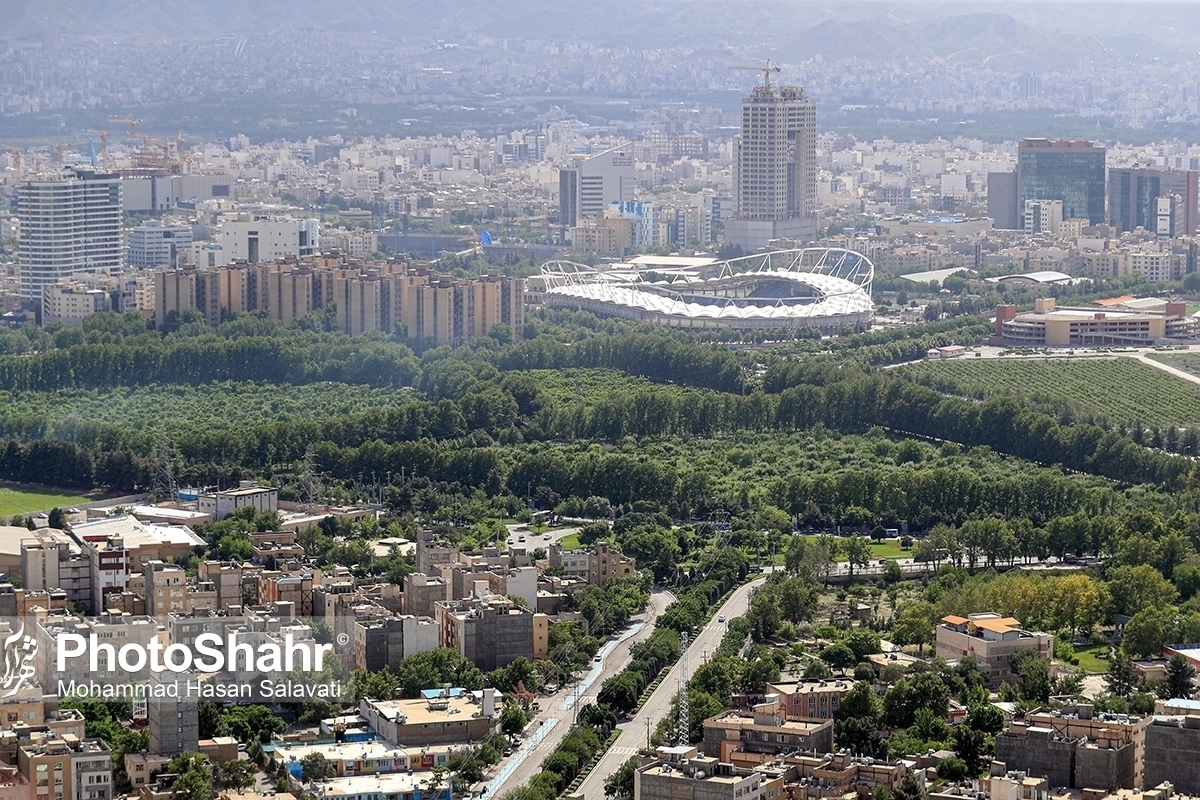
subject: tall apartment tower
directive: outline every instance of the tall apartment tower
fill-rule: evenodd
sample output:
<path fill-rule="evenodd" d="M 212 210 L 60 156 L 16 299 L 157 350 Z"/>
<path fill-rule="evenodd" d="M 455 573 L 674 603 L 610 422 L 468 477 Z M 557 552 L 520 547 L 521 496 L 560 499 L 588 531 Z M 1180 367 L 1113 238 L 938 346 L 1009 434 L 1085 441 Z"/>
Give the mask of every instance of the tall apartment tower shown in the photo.
<path fill-rule="evenodd" d="M 121 179 L 116 175 L 83 168 L 66 169 L 58 176 L 25 181 L 18 187 L 18 216 L 21 227 L 21 242 L 19 262 L 19 291 L 22 304 L 28 308 L 41 310 L 44 286 L 54 284 L 77 273 L 95 271 L 119 272 L 123 264 L 123 254 L 121 230 L 122 210 Z"/>
<path fill-rule="evenodd" d="M 580 158 L 573 167 L 559 169 L 559 225 L 565 228 L 575 227 L 579 219 L 597 218 L 614 202 L 633 202 L 636 183 L 632 145 L 627 144 L 588 157 Z"/>
<path fill-rule="evenodd" d="M 801 86 L 772 86 L 769 81 L 757 86 L 743 99 L 741 133 L 734 141 L 735 215 L 726 222 L 726 244 L 736 244 L 748 251 L 765 247 L 773 238 L 813 239 L 816 231 L 816 108 Z"/>
<path fill-rule="evenodd" d="M 1105 223 L 1106 177 L 1106 149 L 1089 141 L 1077 141 L 1038 139 L 1024 139 L 1019 142 L 1017 173 L 1018 194 L 1016 212 L 1018 219 L 1023 219 L 1026 200 L 1061 200 L 1063 204 L 1062 214 L 1063 220 L 1080 218 L 1089 220 L 1092 225 Z"/>

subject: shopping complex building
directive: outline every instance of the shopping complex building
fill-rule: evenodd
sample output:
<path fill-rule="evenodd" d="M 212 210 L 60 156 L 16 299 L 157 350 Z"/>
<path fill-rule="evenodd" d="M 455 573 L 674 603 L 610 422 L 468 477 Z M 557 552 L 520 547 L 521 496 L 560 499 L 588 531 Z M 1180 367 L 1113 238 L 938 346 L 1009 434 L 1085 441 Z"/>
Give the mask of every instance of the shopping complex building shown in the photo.
<path fill-rule="evenodd" d="M 1187 315 L 1186 304 L 1160 301 L 1146 306 L 1117 305 L 1085 308 L 1056 307 L 1054 298 L 1037 299 L 1034 312 L 1017 313 L 1014 305 L 997 306 L 995 331 L 991 339 L 992 343 L 1015 346 L 1148 346 L 1165 341 L 1195 339 L 1200 321 Z"/>

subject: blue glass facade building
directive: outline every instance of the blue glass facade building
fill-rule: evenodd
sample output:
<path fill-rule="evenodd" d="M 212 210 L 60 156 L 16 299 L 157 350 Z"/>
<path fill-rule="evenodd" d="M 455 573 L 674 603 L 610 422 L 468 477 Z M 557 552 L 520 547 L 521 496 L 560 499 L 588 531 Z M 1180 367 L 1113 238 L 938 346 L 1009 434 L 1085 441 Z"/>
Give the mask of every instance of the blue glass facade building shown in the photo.
<path fill-rule="evenodd" d="M 1017 175 L 1018 189 L 1018 216 L 1023 217 L 1025 201 L 1032 199 L 1062 200 L 1063 204 L 1063 219 L 1086 218 L 1092 224 L 1106 223 L 1106 150 L 1089 141 L 1076 141 L 1037 139 L 1026 139 L 1019 142 Z"/>

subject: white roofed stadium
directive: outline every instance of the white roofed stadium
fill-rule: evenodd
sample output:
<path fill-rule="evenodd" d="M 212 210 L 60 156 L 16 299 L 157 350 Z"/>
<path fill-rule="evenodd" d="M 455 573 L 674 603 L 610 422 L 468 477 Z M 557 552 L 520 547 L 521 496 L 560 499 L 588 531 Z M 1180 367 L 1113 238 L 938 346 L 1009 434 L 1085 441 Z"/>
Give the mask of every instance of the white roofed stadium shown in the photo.
<path fill-rule="evenodd" d="M 609 265 L 598 268 L 567 261 L 550 261 L 543 265 L 540 274 L 545 283 L 544 302 L 547 306 L 589 311 L 598 315 L 645 321 L 674 327 L 697 328 L 727 328 L 743 330 L 815 328 L 825 333 L 867 328 L 873 315 L 871 292 L 874 268 L 870 260 L 857 252 L 835 248 L 802 248 L 767 252 L 728 260 L 679 267 L 666 263 L 660 268 L 645 264 Z"/>

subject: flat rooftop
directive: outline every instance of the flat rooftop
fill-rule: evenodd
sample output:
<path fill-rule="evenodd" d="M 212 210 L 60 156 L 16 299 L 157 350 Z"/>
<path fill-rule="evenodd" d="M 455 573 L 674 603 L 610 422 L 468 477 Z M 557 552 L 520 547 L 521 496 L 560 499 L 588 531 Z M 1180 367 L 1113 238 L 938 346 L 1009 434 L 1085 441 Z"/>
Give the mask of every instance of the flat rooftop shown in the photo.
<path fill-rule="evenodd" d="M 102 537 L 122 537 L 125 549 L 156 545 L 181 545 L 189 547 L 207 547 L 207 543 L 200 537 L 184 526 L 150 524 L 144 523 L 132 516 L 124 515 L 73 525 L 73 533 L 82 539 L 97 540 Z"/>
<path fill-rule="evenodd" d="M 752 712 L 732 709 L 706 721 L 730 726 L 747 727 L 751 726 L 791 733 L 802 734 L 810 733 L 832 724 L 832 720 L 811 721 L 783 720 L 778 724 L 768 723 L 759 725 L 755 723 L 755 716 Z"/>
<path fill-rule="evenodd" d="M 771 682 L 769 685 L 772 691 L 787 695 L 843 690 L 848 692 L 853 686 L 853 680 L 829 680 L 823 681 L 807 680 Z"/>
<path fill-rule="evenodd" d="M 405 718 L 404 725 L 418 725 L 451 722 L 467 722 L 474 718 L 476 713 L 481 711 L 480 705 L 471 701 L 466 695 L 448 698 L 377 701 L 373 703 L 382 714 L 393 719 L 396 713 L 403 714 Z"/>
<path fill-rule="evenodd" d="M 375 739 L 368 741 L 342 742 L 327 742 L 304 744 L 283 743 L 276 745 L 275 752 L 278 757 L 290 760 L 302 761 L 305 757 L 314 753 L 319 753 L 329 761 L 394 759 L 407 757 L 411 751 L 405 748 L 381 739 Z M 416 748 L 415 752 L 419 754 L 423 748 Z"/>
<path fill-rule="evenodd" d="M 390 773 L 377 775 L 351 776 L 332 779 L 321 783 L 320 794 L 327 798 L 351 796 L 396 796 L 422 792 L 426 777 L 411 773 Z"/>

